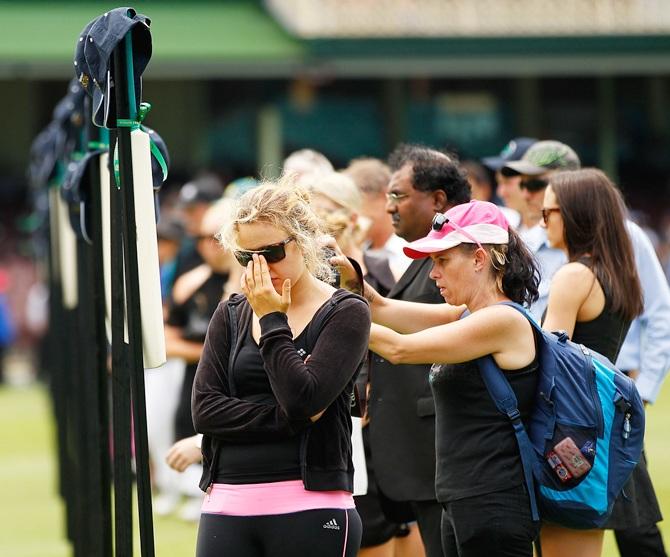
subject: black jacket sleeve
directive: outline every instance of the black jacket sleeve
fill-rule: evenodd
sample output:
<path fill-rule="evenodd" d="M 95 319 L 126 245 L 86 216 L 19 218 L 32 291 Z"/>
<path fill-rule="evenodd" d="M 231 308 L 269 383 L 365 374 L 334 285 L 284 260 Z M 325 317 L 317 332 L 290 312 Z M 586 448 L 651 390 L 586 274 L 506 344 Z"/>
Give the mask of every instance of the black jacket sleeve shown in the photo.
<path fill-rule="evenodd" d="M 196 431 L 223 441 L 252 442 L 291 436 L 310 424 L 310 420 L 290 420 L 279 405 L 252 402 L 230 396 L 229 389 L 228 369 L 229 353 L 233 348 L 230 344 L 228 329 L 228 311 L 225 303 L 220 303 L 209 324 L 202 355 L 198 365 L 192 392 L 192 414 Z"/>
<path fill-rule="evenodd" d="M 284 412 L 292 419 L 304 419 L 317 414 L 325 409 L 340 395 L 351 380 L 367 352 L 370 324 L 370 311 L 366 302 L 358 298 L 349 298 L 340 302 L 330 318 L 323 327 L 310 356 L 305 362 L 296 351 L 286 314 L 277 312 L 266 315 L 260 321 L 261 328 L 260 349 L 273 392 Z"/>

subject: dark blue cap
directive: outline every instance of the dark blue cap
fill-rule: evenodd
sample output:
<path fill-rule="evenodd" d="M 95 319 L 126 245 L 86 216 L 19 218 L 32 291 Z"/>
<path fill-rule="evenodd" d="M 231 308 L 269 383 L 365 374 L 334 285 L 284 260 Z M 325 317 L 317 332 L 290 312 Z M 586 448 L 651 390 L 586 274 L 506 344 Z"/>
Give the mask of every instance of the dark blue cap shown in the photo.
<path fill-rule="evenodd" d="M 87 152 L 82 158 L 72 160 L 68 163 L 60 191 L 62 197 L 67 204 L 70 221 L 72 227 L 78 237 L 83 238 L 90 243 L 91 233 L 91 204 L 91 191 L 89 175 L 90 164 L 94 161 L 96 157 L 106 151 L 100 150 Z"/>
<path fill-rule="evenodd" d="M 487 167 L 495 171 L 500 170 L 507 162 L 520 160 L 526 152 L 533 144 L 537 142 L 537 139 L 525 137 L 518 137 L 509 141 L 498 156 L 488 157 L 481 159 L 481 162 Z"/>
<path fill-rule="evenodd" d="M 40 132 L 31 145 L 28 173 L 29 182 L 35 189 L 45 187 L 50 180 L 56 177 L 57 161 L 67 159 L 75 148 L 79 132 L 83 123 L 83 109 L 84 93 L 78 81 L 74 78 L 68 86 L 68 90 L 66 94 L 57 104 L 53 112 L 53 119 L 45 129 Z"/>
<path fill-rule="evenodd" d="M 123 7 L 109 11 L 90 22 L 83 29 L 76 44 L 74 65 L 77 78 L 85 90 L 93 99 L 93 123 L 99 127 L 116 128 L 116 117 L 115 90 L 113 82 L 113 52 L 130 31 L 132 35 L 134 84 L 135 88 L 135 104 L 138 108 L 141 98 L 141 77 L 151 57 L 152 47 L 149 19 L 131 8 Z"/>
<path fill-rule="evenodd" d="M 73 78 L 68 85 L 67 93 L 57 104 L 53 111 L 53 120 L 65 126 L 71 123 L 80 126 L 83 119 L 83 109 L 85 93 L 79 82 L 76 78 Z"/>
<path fill-rule="evenodd" d="M 29 182 L 33 188 L 38 189 L 46 187 L 49 181 L 54 177 L 56 170 L 56 164 L 63 150 L 66 140 L 66 134 L 62 127 L 58 122 L 52 121 L 46 128 L 39 133 L 33 142 L 30 149 L 30 161 L 28 169 L 28 176 Z"/>

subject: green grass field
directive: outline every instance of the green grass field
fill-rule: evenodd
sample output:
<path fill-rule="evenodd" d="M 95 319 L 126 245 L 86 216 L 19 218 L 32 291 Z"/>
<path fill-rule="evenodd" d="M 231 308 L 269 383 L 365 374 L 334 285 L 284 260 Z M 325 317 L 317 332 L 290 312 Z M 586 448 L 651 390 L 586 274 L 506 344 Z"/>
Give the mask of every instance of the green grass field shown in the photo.
<path fill-rule="evenodd" d="M 0 388 L 0 422 L 2 429 L 0 448 L 0 555 L 4 557 L 68 557 L 71 553 L 64 534 L 63 506 L 56 492 L 56 479 L 53 427 L 49 402 L 45 390 L 35 385 L 28 388 Z M 666 390 L 656 404 L 648 409 L 646 444 L 651 473 L 664 511 L 670 510 L 670 475 L 664 475 L 664 467 L 670 460 L 670 445 L 664 441 L 670 421 L 670 388 Z M 182 522 L 174 518 L 156 518 L 154 523 L 156 553 L 157 557 L 180 557 L 194 555 L 196 525 Z M 603 556 L 610 557 L 618 555 L 612 536 L 608 532 Z M 139 548 L 134 554 L 140 555 Z"/>

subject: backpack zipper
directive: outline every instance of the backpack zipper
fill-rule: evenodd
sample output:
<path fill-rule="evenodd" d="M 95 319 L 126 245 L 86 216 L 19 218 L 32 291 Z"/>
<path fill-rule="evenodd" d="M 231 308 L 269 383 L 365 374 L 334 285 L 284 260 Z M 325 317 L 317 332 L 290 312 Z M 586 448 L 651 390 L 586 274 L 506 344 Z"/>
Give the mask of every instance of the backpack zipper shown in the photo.
<path fill-rule="evenodd" d="M 589 385 L 596 413 L 597 431 L 598 438 L 603 438 L 604 434 L 604 419 L 602 413 L 602 408 L 600 398 L 597 391 L 597 380 L 596 376 L 597 372 L 593 363 L 589 350 L 584 345 L 580 345 L 581 350 L 592 372 L 589 378 Z"/>

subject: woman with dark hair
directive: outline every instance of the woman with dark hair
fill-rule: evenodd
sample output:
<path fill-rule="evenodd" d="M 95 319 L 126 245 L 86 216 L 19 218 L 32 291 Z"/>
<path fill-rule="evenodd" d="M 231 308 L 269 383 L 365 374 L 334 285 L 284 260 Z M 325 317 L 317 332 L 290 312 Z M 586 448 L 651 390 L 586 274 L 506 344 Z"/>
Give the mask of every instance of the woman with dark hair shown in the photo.
<path fill-rule="evenodd" d="M 433 265 L 430 275 L 448 304 L 432 305 L 384 299 L 366 286 L 365 295 L 371 304 L 373 319 L 370 348 L 393 363 L 440 363 L 433 366 L 430 379 L 435 401 L 437 461 L 436 494 L 444 509 L 442 520 L 443 548 L 446 556 L 530 556 L 539 525 L 532 521 L 517 442 L 508 419 L 496 409 L 479 372 L 476 359 L 491 355 L 507 377 L 517 397 L 522 419 L 528 418 L 535 395 L 538 364 L 533 327 L 522 314 L 501 302 L 512 301 L 527 305 L 536 299 L 539 278 L 532 256 L 508 223 L 498 207 L 488 202 L 472 201 L 436 215 L 430 234 L 404 248 L 407 256 L 414 258 L 432 257 Z M 470 313 L 461 319 L 465 309 Z M 345 264 L 340 256 L 336 262 Z"/>
<path fill-rule="evenodd" d="M 615 362 L 631 322 L 643 309 L 643 295 L 636 267 L 632 244 L 625 226 L 625 206 L 620 193 L 603 172 L 597 169 L 588 169 L 552 174 L 545 195 L 542 216 L 550 246 L 565 251 L 569 261 L 552 277 L 547 308 L 542 326 L 549 331 L 565 330 L 572 340 L 600 353 Z M 604 530 L 572 530 L 544 523 L 541 536 L 543 557 L 570 555 L 589 557 L 601 555 Z M 660 520 L 660 512 L 643 460 L 634 471 L 632 478 L 624 489 L 629 500 L 618 499 L 606 528 L 614 529 L 629 526 L 626 515 L 639 516 L 638 504 L 644 506 L 643 515 L 655 514 L 654 523 Z"/>

